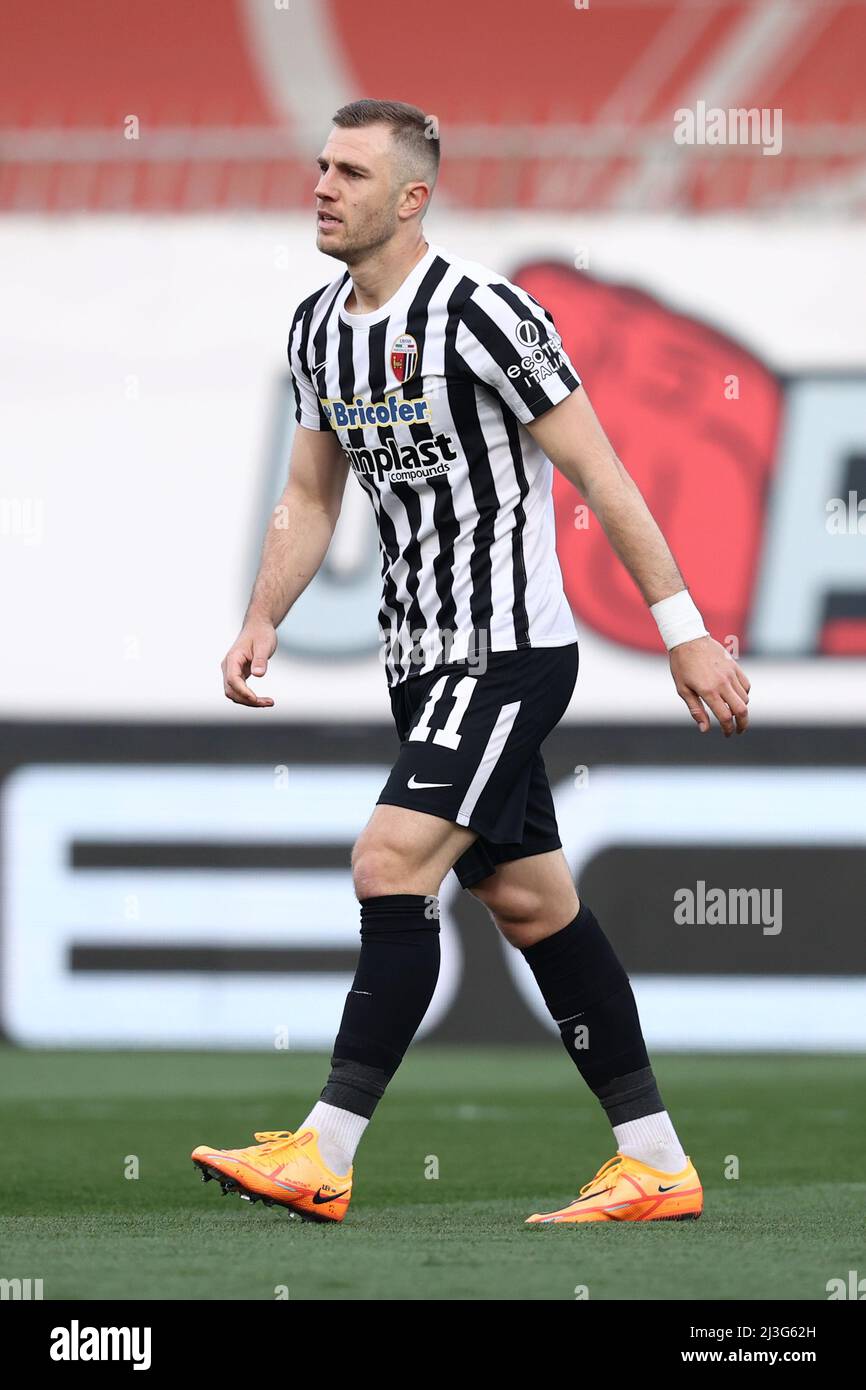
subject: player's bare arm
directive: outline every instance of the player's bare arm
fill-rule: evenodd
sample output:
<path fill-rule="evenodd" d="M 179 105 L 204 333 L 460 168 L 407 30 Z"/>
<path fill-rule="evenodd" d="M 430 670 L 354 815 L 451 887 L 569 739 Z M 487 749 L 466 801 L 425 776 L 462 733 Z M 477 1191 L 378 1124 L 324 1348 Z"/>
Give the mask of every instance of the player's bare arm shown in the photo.
<path fill-rule="evenodd" d="M 552 464 L 580 491 L 649 605 L 653 605 L 681 591 L 686 587 L 669 547 L 638 488 L 611 446 L 583 389 L 579 389 L 527 427 Z M 748 699 L 750 684 L 744 672 L 720 643 L 706 635 L 679 643 L 670 650 L 670 665 L 676 688 L 702 733 L 710 728 L 707 705 L 718 720 L 726 736 L 744 732 L 748 724 Z"/>
<path fill-rule="evenodd" d="M 339 516 L 348 470 L 348 462 L 333 433 L 312 431 L 298 425 L 294 438 L 288 481 L 270 521 L 264 542 L 258 574 L 240 633 L 222 662 L 225 696 L 234 702 L 256 708 L 273 707 L 273 698 L 257 694 L 246 684 L 249 676 L 263 677 L 277 645 L 277 628 L 318 571 L 327 552 Z"/>

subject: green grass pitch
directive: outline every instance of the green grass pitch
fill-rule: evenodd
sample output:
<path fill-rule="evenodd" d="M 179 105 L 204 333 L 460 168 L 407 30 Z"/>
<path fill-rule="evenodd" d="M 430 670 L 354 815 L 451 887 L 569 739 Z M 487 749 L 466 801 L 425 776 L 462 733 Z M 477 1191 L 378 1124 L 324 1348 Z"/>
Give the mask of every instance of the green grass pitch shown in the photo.
<path fill-rule="evenodd" d="M 361 1145 L 353 1204 L 343 1226 L 310 1225 L 202 1184 L 187 1155 L 198 1142 L 235 1147 L 252 1141 L 252 1131 L 297 1125 L 324 1082 L 327 1058 L 305 1054 L 91 1053 L 0 1051 L 0 1277 L 42 1278 L 45 1299 L 388 1299 L 572 1300 L 584 1285 L 591 1299 L 827 1299 L 826 1281 L 866 1267 L 862 1149 L 866 1056 L 656 1055 L 654 1065 L 663 1096 L 705 1183 L 705 1211 L 698 1223 L 525 1228 L 522 1220 L 533 1211 L 566 1203 L 615 1150 L 603 1113 L 554 1042 L 534 1049 L 413 1048 Z M 138 1158 L 139 1177 L 124 1177 L 129 1155 Z M 725 1177 L 731 1154 L 739 1160 L 739 1178 Z"/>

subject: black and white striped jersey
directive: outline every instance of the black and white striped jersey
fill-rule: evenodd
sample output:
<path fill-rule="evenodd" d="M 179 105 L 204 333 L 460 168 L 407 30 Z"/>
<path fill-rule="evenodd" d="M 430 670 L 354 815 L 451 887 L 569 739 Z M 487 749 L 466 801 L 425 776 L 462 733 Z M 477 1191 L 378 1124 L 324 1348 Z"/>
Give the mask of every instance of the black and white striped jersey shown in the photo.
<path fill-rule="evenodd" d="M 548 312 L 526 292 L 494 272 L 431 245 L 390 300 L 370 314 L 348 313 L 344 306 L 352 286 L 348 271 L 304 301 L 295 314 L 288 343 L 298 422 L 303 428 L 335 431 L 357 479 L 371 499 L 378 525 L 383 585 L 379 620 L 389 686 L 444 662 L 481 659 L 483 652 L 569 644 L 577 638 L 555 550 L 551 464 L 524 427 L 581 385 Z"/>

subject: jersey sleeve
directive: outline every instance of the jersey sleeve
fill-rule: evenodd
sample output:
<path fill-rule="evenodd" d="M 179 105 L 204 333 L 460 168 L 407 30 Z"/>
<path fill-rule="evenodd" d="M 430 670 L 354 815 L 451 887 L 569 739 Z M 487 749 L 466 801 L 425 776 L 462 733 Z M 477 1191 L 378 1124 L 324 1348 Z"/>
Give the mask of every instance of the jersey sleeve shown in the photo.
<path fill-rule="evenodd" d="M 581 385 L 580 378 L 565 352 L 551 315 L 525 290 L 506 282 L 478 286 L 464 306 L 455 344 L 459 356 L 473 376 L 497 393 L 521 423 L 527 424 L 564 399 Z"/>
<path fill-rule="evenodd" d="M 289 335 L 288 346 L 288 356 L 295 399 L 295 416 L 297 423 L 308 429 L 322 431 L 332 428 L 323 410 L 314 386 L 306 357 L 308 336 L 308 319 L 312 306 L 307 300 L 296 312 Z"/>

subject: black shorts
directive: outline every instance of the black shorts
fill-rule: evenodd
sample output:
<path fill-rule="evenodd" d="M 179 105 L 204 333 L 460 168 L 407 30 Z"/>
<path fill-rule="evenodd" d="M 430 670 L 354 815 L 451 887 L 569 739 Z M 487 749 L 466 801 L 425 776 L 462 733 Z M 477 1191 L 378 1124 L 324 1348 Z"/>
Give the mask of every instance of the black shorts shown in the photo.
<path fill-rule="evenodd" d="M 462 887 L 469 887 L 494 873 L 497 864 L 557 849 L 561 846 L 552 796 L 540 749 L 543 741 L 560 720 L 572 697 L 578 670 L 577 642 L 567 645 L 487 654 L 485 670 L 460 661 L 398 683 L 390 692 L 393 715 L 402 748 L 377 803 L 396 805 L 434 815 L 475 830 L 479 837 L 454 865 Z"/>

